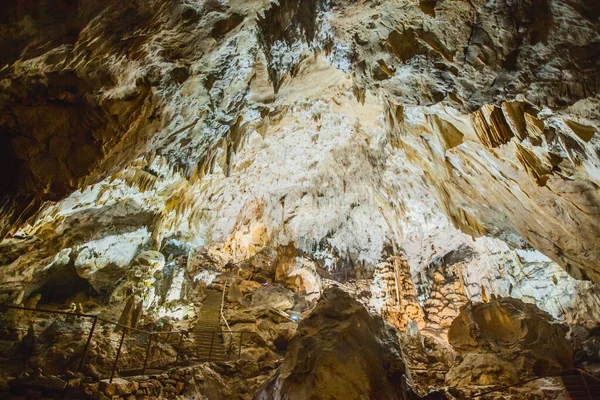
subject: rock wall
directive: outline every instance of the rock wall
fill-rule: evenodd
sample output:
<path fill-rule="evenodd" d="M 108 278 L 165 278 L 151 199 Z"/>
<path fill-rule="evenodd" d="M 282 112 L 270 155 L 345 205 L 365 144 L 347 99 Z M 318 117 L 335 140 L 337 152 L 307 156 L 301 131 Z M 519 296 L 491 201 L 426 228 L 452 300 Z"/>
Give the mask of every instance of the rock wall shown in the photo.
<path fill-rule="evenodd" d="M 257 396 L 258 399 L 303 399 L 307 398 L 322 399 L 336 397 L 393 399 L 400 398 L 401 376 L 405 372 L 395 334 L 380 318 L 370 316 L 365 308 L 343 291 L 335 288 L 326 290 L 311 315 L 300 323 L 296 334 L 290 343 L 284 362 L 271 380 L 266 383 Z"/>
<path fill-rule="evenodd" d="M 396 128 L 399 145 L 405 149 L 409 157 L 422 166 L 425 178 L 434 188 L 434 194 L 455 225 L 472 236 L 490 235 L 501 238 L 515 248 L 527 249 L 532 246 L 561 265 L 574 277 L 596 280 L 596 248 L 593 238 L 598 236 L 598 227 L 594 218 L 589 217 L 597 213 L 597 159 L 595 139 L 585 140 L 569 127 L 568 120 L 556 116 L 548 109 L 530 109 L 519 103 L 505 103 L 500 107 L 487 107 L 469 116 L 456 114 L 446 108 L 404 110 L 406 117 Z M 499 131 L 507 137 L 502 143 L 491 144 L 489 135 L 500 135 Z M 584 232 L 584 238 L 572 240 L 572 232 Z M 428 158 L 420 157 L 426 151 Z"/>
<path fill-rule="evenodd" d="M 533 305 L 524 303 L 520 300 L 508 298 L 501 298 L 487 303 L 470 304 L 463 308 L 458 318 L 453 321 L 448 333 L 449 342 L 460 354 L 492 354 L 505 361 L 509 361 L 520 374 L 541 376 L 558 373 L 573 366 L 573 348 L 566 338 L 567 327 L 552 321 L 550 316 Z M 462 362 L 473 362 L 466 359 Z"/>
<path fill-rule="evenodd" d="M 324 287 L 339 285 L 404 330 L 415 322 L 443 333 L 466 301 L 510 295 L 534 304 L 567 323 L 593 329 L 600 321 L 599 264 L 600 152 L 598 83 L 600 79 L 600 10 L 593 0 L 353 1 L 349 0 L 219 1 L 156 0 L 136 1 L 63 1 L 50 6 L 42 1 L 17 0 L 0 6 L 0 233 L 0 301 L 15 304 L 42 304 L 67 310 L 73 304 L 118 316 L 125 294 L 112 293 L 117 286 L 129 295 L 135 280 L 148 287 L 143 296 L 153 324 L 158 317 L 187 326 L 204 287 L 225 271 L 234 277 L 233 302 L 258 291 L 254 307 L 270 300 L 257 285 L 278 282 L 288 287 L 281 303 L 289 307 L 294 296 L 305 291 L 316 299 Z M 148 250 L 165 259 L 159 268 L 140 272 L 135 257 Z M 268 343 L 278 336 L 268 325 Z M 105 308 L 112 294 L 118 301 Z"/>
<path fill-rule="evenodd" d="M 129 4 L 76 2 L 62 5 L 62 13 L 21 1 L 7 8 L 2 45 L 6 48 L 3 99 L 6 159 L 17 164 L 17 172 L 6 177 L 6 194 L 19 204 L 29 199 L 57 199 L 108 176 L 148 192 L 167 177 L 176 195 L 172 202 L 150 208 L 163 210 L 151 224 L 155 241 L 186 222 L 211 219 L 207 214 L 223 212 L 233 217 L 190 226 L 206 241 L 231 241 L 230 248 L 245 255 L 266 244 L 292 241 L 305 250 L 325 240 L 354 262 L 376 263 L 386 241 L 398 240 L 397 209 L 387 210 L 386 200 L 401 196 L 389 187 L 380 190 L 379 177 L 399 168 L 395 162 L 382 170 L 381 165 L 398 150 L 423 173 L 418 174 L 456 227 L 474 236 L 493 235 L 520 249 L 531 245 L 554 260 L 577 278 L 594 278 L 598 258 L 592 238 L 598 237 L 596 188 L 598 183 L 597 128 L 597 9 L 584 0 L 564 2 L 545 0 L 537 13 L 532 2 L 400 2 L 375 2 L 368 9 L 351 2 L 222 3 L 136 2 Z M 330 163 L 317 156 L 304 162 L 289 155 L 275 173 L 264 173 L 280 154 L 303 154 L 319 149 L 355 152 L 353 158 Z M 358 108 L 348 95 L 370 104 L 383 102 L 388 137 L 382 139 L 373 124 L 375 107 Z M 311 199 L 288 176 L 297 170 L 310 171 L 315 162 L 325 166 L 305 176 L 315 184 Z M 358 118 L 363 127 L 347 138 L 367 135 L 368 143 L 331 146 Z M 3 214 L 13 223 L 39 206 L 32 201 L 29 207 L 7 202 Z M 354 240 L 347 232 L 363 226 L 366 220 L 377 221 L 377 232 Z M 303 117 L 302 99 L 324 101 Z M 323 227 L 315 228 L 314 213 L 330 215 Z M 343 199 L 340 213 L 330 208 L 331 198 Z M 54 40 L 40 46 L 39 38 L 47 33 Z M 349 224 L 331 215 L 352 214 Z M 331 113 L 352 116 L 347 122 L 331 117 Z M 28 30 L 16 29 L 20 20 L 29 21 Z M 263 214 L 272 221 L 266 225 L 255 222 Z M 249 150 L 248 142 L 263 145 L 263 149 Z M 583 240 L 570 238 L 584 227 Z M 356 184 L 373 187 L 365 192 L 353 188 Z M 17 227 L 8 222 L 4 228 L 15 234 Z M 152 161 L 160 154 L 167 168 Z M 269 140 L 284 134 L 289 142 Z M 381 96 L 375 102 L 365 90 Z M 389 143 L 391 154 L 380 150 Z M 52 32 L 40 28 L 52 24 Z M 315 60 L 308 55 L 322 52 Z"/>

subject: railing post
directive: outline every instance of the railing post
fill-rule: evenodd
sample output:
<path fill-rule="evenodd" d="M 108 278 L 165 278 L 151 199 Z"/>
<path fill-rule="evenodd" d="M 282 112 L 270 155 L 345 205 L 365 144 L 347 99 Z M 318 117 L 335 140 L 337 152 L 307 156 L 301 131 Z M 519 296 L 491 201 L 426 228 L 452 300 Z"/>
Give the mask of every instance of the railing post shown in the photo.
<path fill-rule="evenodd" d="M 110 378 L 109 383 L 112 383 L 115 373 L 118 361 L 122 347 L 127 330 L 127 328 L 123 328 L 123 331 L 118 349 L 113 366 Z"/>
<path fill-rule="evenodd" d="M 593 400 L 593 398 L 589 388 L 587 384 L 586 377 L 583 373 L 579 372 L 579 374 L 581 377 L 583 381 L 588 397 L 591 400 Z"/>
<path fill-rule="evenodd" d="M 220 308 L 220 316 L 223 320 L 224 321 L 226 326 L 230 333 L 232 332 L 227 320 L 226 319 L 223 312 L 224 306 L 225 293 L 227 288 L 227 282 L 225 282 L 225 283 L 222 296 L 222 300 Z"/>
<path fill-rule="evenodd" d="M 211 337 L 211 342 L 210 346 L 209 351 L 208 361 L 212 360 L 211 359 L 213 347 L 215 332 L 216 331 L 213 331 Z"/>
<path fill-rule="evenodd" d="M 181 349 L 183 340 L 183 332 L 180 331 L 179 333 L 180 335 L 180 339 L 178 345 L 176 357 L 175 362 L 177 363 L 178 361 Z"/>
<path fill-rule="evenodd" d="M 144 375 L 145 375 L 145 373 L 149 357 L 151 347 L 152 337 L 152 333 L 149 333 L 149 335 L 147 347 L 146 354 L 142 370 L 141 374 Z"/>
<path fill-rule="evenodd" d="M 241 356 L 242 342 L 242 340 L 243 332 L 240 332 L 240 339 L 238 353 L 238 360 Z"/>
<path fill-rule="evenodd" d="M 81 358 L 80 363 L 78 367 L 77 372 L 81 372 L 82 369 L 86 358 L 88 349 L 95 329 L 98 317 L 96 315 L 93 319 L 92 327 L 91 327 Z"/>

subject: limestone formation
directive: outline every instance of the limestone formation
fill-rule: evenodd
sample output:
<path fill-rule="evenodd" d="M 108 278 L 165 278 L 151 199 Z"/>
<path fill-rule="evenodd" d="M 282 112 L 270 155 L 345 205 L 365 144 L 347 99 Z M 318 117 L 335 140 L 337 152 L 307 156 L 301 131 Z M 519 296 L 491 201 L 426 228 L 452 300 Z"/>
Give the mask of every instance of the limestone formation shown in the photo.
<path fill-rule="evenodd" d="M 406 329 L 408 324 L 414 323 L 423 329 L 424 325 L 424 316 L 422 307 L 418 301 L 414 284 L 410 272 L 410 266 L 404 257 L 395 256 L 378 265 L 374 274 L 373 283 L 371 289 L 372 296 L 370 305 L 390 323 L 402 330 Z"/>
<path fill-rule="evenodd" d="M 467 365 L 484 364 L 485 358 L 466 357 L 472 354 L 492 354 L 512 364 L 520 374 L 541 376 L 560 373 L 564 369 L 573 367 L 573 350 L 566 338 L 567 328 L 553 320 L 550 316 L 533 305 L 524 303 L 520 300 L 508 298 L 498 298 L 487 303 L 469 304 L 463 307 L 460 314 L 452 323 L 448 332 L 449 343 L 460 353 L 466 356 L 461 365 L 456 368 L 449 379 L 456 382 L 461 380 L 459 369 L 468 369 Z M 501 380 L 508 380 L 509 372 L 503 372 L 497 378 Z M 477 371 L 484 375 L 489 372 Z M 488 379 L 480 377 L 472 379 Z"/>
<path fill-rule="evenodd" d="M 276 374 L 257 395 L 259 399 L 290 399 L 367 398 L 395 399 L 400 397 L 401 377 L 404 372 L 404 367 L 397 342 L 392 329 L 379 318 L 370 316 L 365 308 L 343 291 L 334 288 L 326 290 L 311 315 L 300 323 L 297 333 L 290 343 L 286 357 Z"/>
<path fill-rule="evenodd" d="M 431 327 L 444 330 L 449 328 L 451 324 L 459 314 L 461 308 L 467 301 L 464 285 L 460 269 L 450 266 L 446 268 L 441 268 L 434 264 L 429 267 L 427 272 L 428 276 L 427 282 L 430 282 L 430 287 L 427 294 L 424 296 L 426 299 L 423 304 L 426 317 L 431 323 Z"/>
<path fill-rule="evenodd" d="M 22 397 L 74 388 L 77 396 L 252 398 L 267 379 L 261 397 L 302 398 L 311 396 L 401 398 L 401 380 L 421 395 L 452 385 L 451 395 L 470 397 L 480 385 L 513 383 L 524 376 L 555 373 L 574 365 L 597 372 L 597 332 L 600 322 L 600 8 L 596 0 L 55 0 L 0 1 L 0 304 L 90 315 L 83 316 L 0 309 L 0 389 Z M 117 375 L 133 374 L 145 358 L 148 335 L 136 330 L 117 332 L 109 320 L 157 333 L 150 359 L 173 370 L 157 378 L 127 379 L 110 386 L 100 383 L 109 373 L 125 332 Z M 551 397 L 565 388 L 545 379 L 497 396 Z M 220 359 L 213 365 L 174 365 L 199 363 L 194 351 L 213 338 L 218 336 Z M 393 335 L 379 318 L 395 326 Z M 192 333 L 203 324 L 211 332 Z M 248 334 L 239 342 L 235 330 Z M 84 347 L 89 352 L 79 370 Z M 334 387 L 320 386 L 331 377 Z"/>
<path fill-rule="evenodd" d="M 446 380 L 449 386 L 456 387 L 503 385 L 512 385 L 519 382 L 519 375 L 517 369 L 514 365 L 507 361 L 503 360 L 494 354 L 480 353 L 468 353 L 461 362 L 452 367 L 446 376 Z"/>
<path fill-rule="evenodd" d="M 154 295 L 154 290 L 152 286 L 155 281 L 155 274 L 163 269 L 165 264 L 164 256 L 160 253 L 155 251 L 148 251 L 137 255 L 129 266 L 127 270 L 126 278 L 121 285 L 119 285 L 111 295 L 111 301 L 116 302 L 122 301 L 128 296 L 133 295 L 137 295 L 148 304 L 152 302 Z"/>
<path fill-rule="evenodd" d="M 251 304 L 253 307 L 272 308 L 278 309 L 283 311 L 291 309 L 294 305 L 293 297 L 291 292 L 277 283 L 272 285 L 263 286 L 255 291 L 252 296 L 252 302 Z"/>

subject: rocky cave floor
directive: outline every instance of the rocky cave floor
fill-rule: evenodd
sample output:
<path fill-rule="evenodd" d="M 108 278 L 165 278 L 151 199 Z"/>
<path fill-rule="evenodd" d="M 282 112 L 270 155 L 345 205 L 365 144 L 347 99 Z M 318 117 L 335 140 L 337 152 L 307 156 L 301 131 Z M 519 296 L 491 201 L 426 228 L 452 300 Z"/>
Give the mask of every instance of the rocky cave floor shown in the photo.
<path fill-rule="evenodd" d="M 0 6 L 0 398 L 221 399 L 562 399 L 600 399 L 600 118 L 600 1 L 590 0 L 1 0 Z"/>
<path fill-rule="evenodd" d="M 463 302 L 460 308 L 451 302 L 434 312 L 420 305 L 405 257 L 392 255 L 371 274 L 346 271 L 340 279 L 291 246 L 265 249 L 239 264 L 222 263 L 203 248 L 172 248 L 170 255 L 150 250 L 137 255 L 128 267 L 126 279 L 121 279 L 109 295 L 102 296 L 76 285 L 63 286 L 71 278 L 59 274 L 46 283 L 68 298 L 58 302 L 49 290 L 23 300 L 23 307 L 69 312 L 66 316 L 19 309 L 3 310 L 1 322 L 2 399 L 75 398 L 105 399 L 160 398 L 235 399 L 330 399 L 337 398 L 406 399 L 484 398 L 493 399 L 569 399 L 575 389 L 567 389 L 561 377 L 576 367 L 597 376 L 600 371 L 600 331 L 564 325 L 534 305 L 514 298 L 492 297 L 482 302 L 467 301 L 460 283 L 438 277 L 431 300 L 454 298 Z M 216 327 L 212 360 L 207 360 L 207 346 L 199 343 L 196 332 L 212 322 L 205 312 L 214 307 Z M 123 333 L 116 322 L 138 329 L 127 332 L 120 351 L 114 381 L 109 380 Z M 127 303 L 132 299 L 141 301 L 144 314 L 136 317 Z M 88 349 L 84 350 L 94 320 L 73 313 L 99 316 Z M 169 332 L 153 336 L 151 346 L 142 331 Z M 599 387 L 590 379 L 589 386 L 594 391 Z M 140 374 L 144 361 L 148 364 L 144 375 Z M 244 332 L 240 349 L 239 332 Z"/>

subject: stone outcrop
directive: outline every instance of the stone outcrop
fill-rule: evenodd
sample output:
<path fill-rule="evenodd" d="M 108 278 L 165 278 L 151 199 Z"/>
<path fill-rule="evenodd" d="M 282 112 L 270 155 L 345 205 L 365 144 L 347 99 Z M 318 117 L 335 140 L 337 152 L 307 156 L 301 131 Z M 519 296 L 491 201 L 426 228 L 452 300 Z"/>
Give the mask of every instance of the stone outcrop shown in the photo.
<path fill-rule="evenodd" d="M 508 298 L 499 298 L 486 303 L 470 303 L 463 307 L 460 314 L 452 323 L 448 332 L 448 341 L 464 358 L 460 364 L 454 366 L 448 379 L 453 382 L 464 382 L 463 372 L 470 366 L 480 365 L 484 366 L 490 357 L 478 356 L 480 354 L 491 354 L 505 362 L 510 362 L 521 377 L 535 375 L 540 376 L 556 374 L 573 366 L 573 350 L 566 336 L 567 328 L 553 320 L 550 316 L 533 305 L 524 303 L 520 300 Z M 515 374 L 500 364 L 495 377 L 503 381 L 513 379 Z M 487 375 L 494 374 L 492 370 L 479 370 L 473 373 L 482 375 L 469 378 L 473 381 L 492 379 Z"/>
<path fill-rule="evenodd" d="M 482 386 L 501 385 L 509 385 L 516 384 L 519 380 L 519 375 L 517 370 L 514 365 L 507 361 L 503 360 L 494 354 L 482 353 L 470 353 L 465 355 L 463 360 L 451 369 L 446 376 L 446 382 L 449 386 L 456 387 Z"/>
<path fill-rule="evenodd" d="M 404 372 L 404 367 L 397 341 L 393 330 L 377 317 L 370 316 L 363 306 L 340 289 L 333 288 L 325 290 L 319 302 L 309 317 L 302 321 L 295 336 L 291 341 L 284 361 L 273 378 L 263 387 L 256 397 L 260 399 L 289 399 L 368 398 L 391 399 L 400 398 L 401 377 Z"/>

